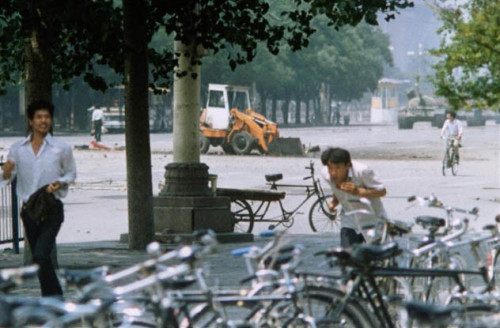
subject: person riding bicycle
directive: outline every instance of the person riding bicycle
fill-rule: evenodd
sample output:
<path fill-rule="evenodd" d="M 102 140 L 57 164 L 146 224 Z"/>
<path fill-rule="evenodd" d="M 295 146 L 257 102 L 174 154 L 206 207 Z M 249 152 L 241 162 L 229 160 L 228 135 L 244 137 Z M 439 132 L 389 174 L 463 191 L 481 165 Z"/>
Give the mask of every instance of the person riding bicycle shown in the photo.
<path fill-rule="evenodd" d="M 459 153 L 460 141 L 462 137 L 463 128 L 461 123 L 456 117 L 456 112 L 452 111 L 448 111 L 446 114 L 446 119 L 441 130 L 440 137 L 446 136 L 447 141 L 445 149 L 446 149 L 449 140 L 454 148 L 457 160 L 458 163 L 459 159 Z"/>
<path fill-rule="evenodd" d="M 339 203 L 342 207 L 340 214 L 341 220 L 341 225 L 340 238 L 342 247 L 347 247 L 364 242 L 375 236 L 368 236 L 362 228 L 367 225 L 378 226 L 379 218 L 387 217 L 381 198 L 386 195 L 386 191 L 385 187 L 375 176 L 374 171 L 364 164 L 356 161 L 351 161 L 350 153 L 346 150 L 341 148 L 328 148 L 322 153 L 321 158 L 323 166 L 321 173 L 322 177 L 330 184 L 333 196 L 333 201 L 329 205 L 329 210 L 333 212 Z M 367 199 L 373 212 L 372 215 L 360 214 L 346 215 L 347 212 L 362 208 L 366 209 L 366 205 L 361 202 L 352 202 L 353 198 L 363 198 Z"/>

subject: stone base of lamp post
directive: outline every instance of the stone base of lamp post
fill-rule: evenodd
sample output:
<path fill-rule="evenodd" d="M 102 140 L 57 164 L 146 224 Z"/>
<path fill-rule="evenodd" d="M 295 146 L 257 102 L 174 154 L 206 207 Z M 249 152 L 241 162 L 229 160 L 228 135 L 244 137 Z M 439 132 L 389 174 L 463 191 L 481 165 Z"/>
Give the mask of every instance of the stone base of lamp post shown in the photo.
<path fill-rule="evenodd" d="M 214 194 L 215 188 L 209 188 L 209 181 L 208 166 L 203 163 L 170 163 L 165 168 L 165 185 L 157 197 L 153 199 L 155 227 L 156 233 L 188 233 L 198 229 L 211 229 L 216 232 L 233 232 L 233 219 L 230 210 L 230 199 L 227 197 L 219 197 Z"/>

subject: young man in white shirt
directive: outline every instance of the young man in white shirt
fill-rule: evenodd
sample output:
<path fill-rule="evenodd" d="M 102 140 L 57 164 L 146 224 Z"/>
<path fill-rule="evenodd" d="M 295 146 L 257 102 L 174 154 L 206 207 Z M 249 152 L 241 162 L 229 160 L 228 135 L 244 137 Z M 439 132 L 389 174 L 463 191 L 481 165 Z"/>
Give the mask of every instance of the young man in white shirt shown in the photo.
<path fill-rule="evenodd" d="M 103 112 L 101 108 L 94 108 L 94 109 L 92 113 L 92 129 L 94 130 L 94 134 L 96 142 L 100 142 L 101 140 L 103 121 Z"/>
<path fill-rule="evenodd" d="M 441 138 L 446 137 L 447 143 L 449 139 L 452 139 L 452 146 L 454 147 L 455 153 L 457 156 L 457 161 L 459 158 L 459 151 L 460 141 L 462 137 L 463 129 L 461 122 L 456 118 L 456 112 L 452 111 L 448 111 L 446 114 L 446 119 L 441 130 L 440 136 Z"/>
<path fill-rule="evenodd" d="M 23 203 L 23 208 L 21 212 L 26 235 L 33 257 L 33 262 L 39 265 L 39 271 L 38 276 L 40 281 L 42 296 L 62 296 L 62 290 L 55 272 L 50 256 L 57 235 L 64 219 L 63 205 L 60 198 L 65 197 L 68 191 L 68 185 L 76 179 L 76 167 L 71 146 L 57 139 L 52 136 L 52 127 L 54 108 L 53 104 L 47 101 L 41 100 L 28 105 L 27 112 L 30 133 L 26 138 L 15 143 L 10 148 L 7 161 L 2 167 L 3 173 L 0 180 L 12 180 L 16 175 L 17 179 L 17 193 L 19 198 Z M 35 211 L 27 209 L 27 204 L 33 203 L 32 195 L 38 195 L 43 193 L 46 201 L 41 211 Z"/>
<path fill-rule="evenodd" d="M 333 196 L 333 200 L 329 207 L 330 211 L 335 211 L 335 208 L 340 204 L 342 208 L 340 213 L 341 221 L 341 230 L 340 235 L 342 247 L 348 247 L 366 241 L 369 237 L 362 228 L 367 225 L 377 226 L 381 217 L 387 218 L 386 213 L 380 198 L 386 195 L 386 191 L 385 187 L 375 176 L 374 172 L 365 165 L 355 161 L 351 161 L 350 153 L 346 150 L 341 148 L 328 148 L 321 154 L 321 161 L 324 166 L 321 172 L 322 177 L 330 184 Z M 373 211 L 372 215 L 358 214 L 346 215 L 346 213 L 362 208 Z M 368 208 L 363 202 L 359 202 L 360 198 L 365 198 L 369 204 Z"/>

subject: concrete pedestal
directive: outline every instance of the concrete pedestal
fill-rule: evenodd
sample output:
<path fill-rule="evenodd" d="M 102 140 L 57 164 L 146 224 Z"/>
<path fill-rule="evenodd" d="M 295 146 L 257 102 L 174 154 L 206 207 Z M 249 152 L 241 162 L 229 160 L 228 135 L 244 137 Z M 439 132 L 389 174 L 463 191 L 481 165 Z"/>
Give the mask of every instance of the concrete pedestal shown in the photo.
<path fill-rule="evenodd" d="M 212 229 L 215 233 L 233 232 L 233 220 L 230 210 L 230 197 L 217 197 L 159 196 L 153 198 L 154 212 L 155 232 L 160 233 L 189 233 L 198 229 Z"/>

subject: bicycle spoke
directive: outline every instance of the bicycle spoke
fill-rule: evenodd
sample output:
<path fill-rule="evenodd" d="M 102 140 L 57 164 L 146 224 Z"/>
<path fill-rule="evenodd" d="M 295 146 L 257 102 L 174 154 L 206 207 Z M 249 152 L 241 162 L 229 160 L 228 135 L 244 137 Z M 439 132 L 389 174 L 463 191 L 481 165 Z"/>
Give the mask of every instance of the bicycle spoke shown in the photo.
<path fill-rule="evenodd" d="M 254 218 L 253 212 L 250 206 L 247 201 L 243 200 L 235 200 L 231 202 L 231 213 L 234 219 L 234 232 L 240 232 L 249 233 L 253 230 Z"/>
<path fill-rule="evenodd" d="M 309 222 L 312 230 L 316 232 L 336 232 L 340 231 L 340 218 L 334 213 L 330 212 L 328 208 L 328 204 L 332 201 L 333 197 L 331 195 L 317 200 L 311 207 L 309 214 Z"/>

